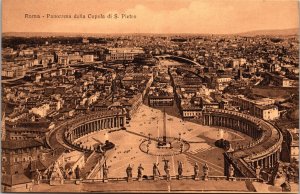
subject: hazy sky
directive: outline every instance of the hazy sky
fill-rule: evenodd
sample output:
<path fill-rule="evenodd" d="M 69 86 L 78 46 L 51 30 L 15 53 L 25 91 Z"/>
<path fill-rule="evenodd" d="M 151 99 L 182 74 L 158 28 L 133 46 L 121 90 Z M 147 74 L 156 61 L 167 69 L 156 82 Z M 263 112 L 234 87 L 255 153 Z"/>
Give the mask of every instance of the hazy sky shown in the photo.
<path fill-rule="evenodd" d="M 60 32 L 105 33 L 190 33 L 233 33 L 264 29 L 278 29 L 297 28 L 299 24 L 298 7 L 298 0 L 3 0 L 2 11 L 2 28 L 3 32 Z M 136 19 L 82 19 L 47 19 L 47 14 L 72 14 L 70 15 L 79 14 L 102 14 L 106 15 L 110 13 L 115 14 L 129 14 L 136 15 Z M 38 14 L 43 18 L 37 19 L 31 19 L 25 18 L 25 14 Z"/>

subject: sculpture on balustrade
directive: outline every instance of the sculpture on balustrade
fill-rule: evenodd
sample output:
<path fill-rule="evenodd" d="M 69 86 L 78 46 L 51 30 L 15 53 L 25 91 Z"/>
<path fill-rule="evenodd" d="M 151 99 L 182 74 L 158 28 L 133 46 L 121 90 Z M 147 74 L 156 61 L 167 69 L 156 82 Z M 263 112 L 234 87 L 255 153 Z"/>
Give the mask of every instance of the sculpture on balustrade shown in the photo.
<path fill-rule="evenodd" d="M 36 168 L 35 179 L 35 183 L 38 184 L 39 184 L 41 179 L 42 179 L 42 176 L 39 170 L 37 169 Z"/>
<path fill-rule="evenodd" d="M 166 159 L 162 160 L 165 162 L 164 168 L 165 174 L 166 172 L 166 177 L 168 181 L 171 180 L 170 171 L 170 169 L 169 160 L 164 160 Z"/>
<path fill-rule="evenodd" d="M 230 164 L 229 169 L 229 177 L 234 177 L 234 168 L 232 164 Z"/>
<path fill-rule="evenodd" d="M 108 182 L 108 168 L 106 164 L 106 160 L 103 165 L 103 182 Z"/>
<path fill-rule="evenodd" d="M 229 170 L 228 175 L 228 179 L 231 180 L 235 180 L 234 177 L 234 168 L 232 164 L 230 164 L 229 167 L 228 172 Z"/>
<path fill-rule="evenodd" d="M 194 166 L 194 178 L 195 180 L 199 180 L 199 167 L 197 161 Z"/>
<path fill-rule="evenodd" d="M 76 179 L 80 179 L 80 169 L 78 164 L 77 167 L 75 169 L 75 177 Z"/>
<path fill-rule="evenodd" d="M 144 168 L 143 169 L 142 164 L 140 164 L 138 168 L 138 181 L 142 181 L 143 172 Z"/>
<path fill-rule="evenodd" d="M 62 174 L 64 179 L 67 179 L 68 175 L 67 177 L 67 171 L 65 169 L 61 169 Z"/>
<path fill-rule="evenodd" d="M 203 175 L 203 180 L 208 180 L 208 178 L 209 168 L 207 164 L 205 163 L 203 167 L 203 171 L 204 177 Z"/>
<path fill-rule="evenodd" d="M 71 167 L 66 167 L 65 174 L 66 172 L 66 177 L 67 179 L 71 179 L 73 174 L 73 171 Z"/>
<path fill-rule="evenodd" d="M 126 170 L 127 177 L 127 181 L 131 181 L 132 179 L 132 167 L 129 165 L 131 164 L 129 164 Z"/>
<path fill-rule="evenodd" d="M 183 167 L 183 165 L 181 161 L 178 161 L 178 179 L 182 179 Z"/>
<path fill-rule="evenodd" d="M 282 187 L 282 191 L 285 192 L 291 192 L 291 187 L 288 181 L 286 181 L 280 186 Z"/>
<path fill-rule="evenodd" d="M 287 166 L 285 171 L 286 173 L 288 182 L 292 181 L 293 180 L 296 173 L 296 171 L 292 165 L 288 166 Z"/>
<path fill-rule="evenodd" d="M 261 171 L 261 167 L 258 165 L 255 170 L 257 180 L 258 178 L 259 180 L 261 176 L 260 175 Z"/>
<path fill-rule="evenodd" d="M 276 173 L 273 180 L 273 185 L 276 186 L 281 186 L 286 180 L 286 174 L 283 169 L 283 166 L 280 164 L 278 164 Z"/>
<path fill-rule="evenodd" d="M 59 166 L 58 162 L 56 161 L 53 166 L 52 171 L 50 173 L 50 185 L 58 185 L 63 184 L 64 178 L 60 169 Z"/>
<path fill-rule="evenodd" d="M 159 172 L 158 166 L 159 164 L 154 163 L 153 168 L 153 176 L 154 180 L 158 180 L 160 175 L 160 170 Z"/>

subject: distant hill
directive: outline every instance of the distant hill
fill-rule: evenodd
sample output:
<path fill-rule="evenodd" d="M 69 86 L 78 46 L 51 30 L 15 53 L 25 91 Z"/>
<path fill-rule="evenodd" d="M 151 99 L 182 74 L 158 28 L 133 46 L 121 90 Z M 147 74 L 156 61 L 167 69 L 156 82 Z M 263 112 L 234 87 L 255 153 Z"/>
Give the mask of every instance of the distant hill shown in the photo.
<path fill-rule="evenodd" d="M 3 38 L 4 37 L 49 37 L 53 36 L 58 37 L 64 36 L 65 37 L 110 37 L 114 36 L 131 35 L 153 35 L 150 33 L 88 33 L 82 32 L 84 33 L 74 32 L 6 32 L 2 33 Z"/>
<path fill-rule="evenodd" d="M 4 37 L 14 36 L 17 37 L 42 37 L 59 36 L 65 36 L 72 37 L 83 36 L 86 34 L 82 33 L 72 33 L 56 32 L 5 32 L 1 35 Z"/>
<path fill-rule="evenodd" d="M 249 36 L 266 35 L 275 36 L 285 36 L 298 35 L 299 33 L 299 29 L 297 28 L 292 28 L 290 29 L 274 30 L 258 30 L 246 32 L 240 33 L 238 33 L 238 35 Z"/>
<path fill-rule="evenodd" d="M 177 35 L 176 34 L 176 33 L 168 34 L 162 34 L 142 33 L 106 33 L 83 33 L 63 32 L 6 32 L 2 33 L 3 38 L 4 37 L 9 37 L 13 36 L 18 37 L 45 37 L 54 36 L 58 37 L 60 36 L 73 37 L 77 37 L 81 36 L 86 37 L 101 37 L 106 36 L 127 35 Z M 297 28 L 290 28 L 292 29 L 272 30 L 258 30 L 246 32 L 232 34 L 232 35 L 251 36 L 263 35 L 278 36 L 285 36 L 298 35 L 299 33 L 299 29 Z M 197 34 L 180 33 L 177 34 L 178 35 L 195 35 Z M 217 35 L 223 35 L 230 36 L 230 34 L 214 34 Z M 204 34 L 200 33 L 196 35 L 208 35 L 210 34 Z"/>

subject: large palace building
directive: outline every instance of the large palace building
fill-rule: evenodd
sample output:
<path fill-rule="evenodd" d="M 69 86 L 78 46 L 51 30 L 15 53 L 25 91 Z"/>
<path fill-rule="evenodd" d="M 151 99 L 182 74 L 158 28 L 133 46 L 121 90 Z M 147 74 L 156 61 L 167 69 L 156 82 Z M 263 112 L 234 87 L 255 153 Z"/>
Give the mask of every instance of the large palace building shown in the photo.
<path fill-rule="evenodd" d="M 140 54 L 144 54 L 144 52 L 142 48 L 107 48 L 105 51 L 105 61 L 133 61 L 135 56 L 139 55 Z"/>

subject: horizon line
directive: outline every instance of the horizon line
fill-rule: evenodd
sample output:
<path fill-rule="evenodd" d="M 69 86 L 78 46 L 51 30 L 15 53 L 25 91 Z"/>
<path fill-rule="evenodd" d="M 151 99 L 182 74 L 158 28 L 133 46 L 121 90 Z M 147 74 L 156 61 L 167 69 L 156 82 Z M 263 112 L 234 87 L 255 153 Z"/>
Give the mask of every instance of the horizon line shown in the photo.
<path fill-rule="evenodd" d="M 296 34 L 300 34 L 300 28 L 298 27 L 293 27 L 291 28 L 272 29 L 261 29 L 245 31 L 241 32 L 229 33 L 204 33 L 198 32 L 200 33 L 194 32 L 174 32 L 170 33 L 156 32 L 106 32 L 108 33 L 100 32 L 41 32 L 43 31 L 39 32 L 11 32 L 13 31 L 7 32 L 2 32 L 2 34 L 17 33 L 31 33 L 35 34 L 42 33 L 64 34 L 91 34 L 108 35 L 113 34 L 111 35 L 121 34 L 125 34 L 123 35 L 130 34 L 163 34 L 167 35 L 178 34 L 199 35 L 237 35 L 249 33 L 264 31 L 275 31 L 294 30 L 298 30 Z"/>

